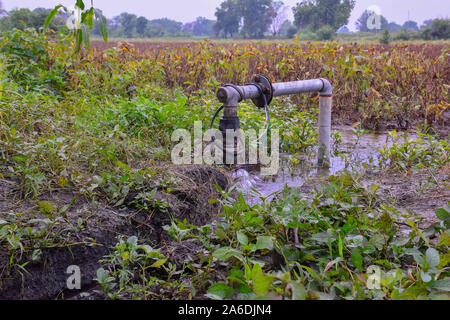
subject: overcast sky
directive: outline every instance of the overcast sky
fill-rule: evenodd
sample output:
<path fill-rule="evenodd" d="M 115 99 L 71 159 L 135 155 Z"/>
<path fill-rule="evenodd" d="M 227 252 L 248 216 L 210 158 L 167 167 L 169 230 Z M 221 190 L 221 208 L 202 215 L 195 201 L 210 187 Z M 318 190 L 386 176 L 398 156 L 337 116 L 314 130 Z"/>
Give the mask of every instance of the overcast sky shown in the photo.
<path fill-rule="evenodd" d="M 133 13 L 137 15 L 141 15 L 151 19 L 166 17 L 172 19 L 183 22 L 195 21 L 196 17 L 201 16 L 214 19 L 215 10 L 223 0 L 113 0 L 94 0 L 94 6 L 102 10 L 107 17 L 111 18 L 123 12 Z M 450 1 L 446 0 L 356 0 L 356 6 L 352 13 L 349 25 L 350 29 L 355 30 L 355 22 L 365 9 L 373 5 L 379 6 L 382 14 L 391 22 L 392 21 L 402 24 L 410 17 L 410 19 L 419 22 L 419 25 L 425 20 L 432 18 L 445 18 L 450 17 Z M 1 0 L 6 10 L 25 7 L 32 9 L 39 7 L 51 8 L 58 4 L 61 4 L 69 6 L 74 4 L 75 0 Z M 286 5 L 293 6 L 301 0 L 283 0 Z M 290 19 L 292 19 L 292 14 L 290 9 L 289 12 Z M 85 3 L 90 4 L 90 0 L 86 0 Z"/>

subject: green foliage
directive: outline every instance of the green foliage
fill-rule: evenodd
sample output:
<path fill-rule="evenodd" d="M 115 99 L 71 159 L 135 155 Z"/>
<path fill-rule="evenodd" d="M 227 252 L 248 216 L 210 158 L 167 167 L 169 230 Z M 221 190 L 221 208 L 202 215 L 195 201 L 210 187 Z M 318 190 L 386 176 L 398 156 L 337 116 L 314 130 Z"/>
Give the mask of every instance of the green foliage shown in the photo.
<path fill-rule="evenodd" d="M 58 47 L 54 45 L 53 40 L 60 41 L 62 44 L 67 43 L 68 39 L 63 33 L 56 34 L 54 38 L 44 37 L 33 29 L 27 29 L 24 31 L 15 28 L 14 30 L 6 32 L 1 40 L 0 48 L 0 52 L 3 56 L 10 79 L 14 81 L 24 89 L 39 90 L 48 91 L 54 94 L 61 95 L 66 87 L 66 61 L 67 55 Z"/>
<path fill-rule="evenodd" d="M 76 54 L 80 52 L 83 44 L 90 50 L 90 32 L 94 26 L 94 18 L 99 25 L 99 29 L 106 44 L 108 37 L 105 17 L 97 10 L 92 5 L 90 9 L 86 9 L 83 0 L 76 0 L 75 9 L 73 16 L 73 25 L 74 27 L 71 31 L 74 43 L 74 50 Z M 58 5 L 50 12 L 44 24 L 44 31 L 48 30 L 51 22 L 61 8 L 64 8 L 67 13 L 68 9 L 61 5 Z M 91 4 L 93 4 L 92 0 Z"/>
<path fill-rule="evenodd" d="M 237 34 L 239 30 L 239 24 L 242 16 L 240 11 L 241 9 L 237 0 L 227 0 L 222 2 L 219 8 L 216 9 L 215 15 L 217 18 L 217 23 L 213 26 L 217 36 L 222 35 L 226 38 L 229 34 L 232 38 L 234 34 Z"/>
<path fill-rule="evenodd" d="M 392 38 L 390 33 L 388 29 L 385 29 L 383 32 L 382 37 L 380 39 L 380 43 L 385 44 L 389 44 L 391 42 Z"/>
<path fill-rule="evenodd" d="M 351 0 L 312 0 L 310 1 L 303 1 L 299 3 L 293 8 L 295 21 L 294 22 L 296 26 L 302 29 L 308 28 L 315 31 L 324 26 L 328 26 L 332 27 L 334 31 L 347 24 L 351 13 L 355 5 L 355 1 Z"/>
<path fill-rule="evenodd" d="M 407 30 L 414 31 L 418 31 L 419 29 L 417 22 L 413 21 L 409 20 L 411 21 L 406 21 L 403 25 L 402 27 Z"/>
<path fill-rule="evenodd" d="M 242 15 L 243 21 L 243 26 L 241 32 L 246 38 L 263 38 L 264 34 L 269 28 L 272 23 L 274 17 L 273 12 L 273 0 L 239 0 L 240 4 L 240 11 Z"/>
<path fill-rule="evenodd" d="M 220 7 L 216 9 L 217 22 L 214 27 L 217 36 L 221 34 L 226 38 L 229 34 L 231 37 L 238 33 L 241 20 L 243 21 L 243 25 L 241 29 L 241 34 L 246 38 L 263 38 L 264 34 L 269 28 L 273 20 L 276 16 L 273 6 L 273 0 L 227 0 L 222 2 Z"/>
<path fill-rule="evenodd" d="M 354 300 L 373 299 L 448 299 L 448 272 L 442 264 L 448 248 L 432 245 L 429 237 L 443 235 L 447 228 L 435 224 L 432 232 L 422 233 L 417 227 L 412 216 L 397 216 L 387 202 L 372 202 L 373 194 L 347 172 L 331 178 L 307 200 L 295 189 L 285 188 L 273 202 L 250 206 L 240 194 L 237 200 L 230 199 L 230 194 L 221 190 L 223 210 L 221 218 L 210 225 L 196 226 L 175 220 L 166 230 L 173 230 L 169 234 L 179 241 L 201 243 L 204 253 L 185 259 L 183 266 L 177 273 L 181 278 L 169 281 L 164 274 L 158 280 L 171 288 L 176 282 L 194 293 L 203 290 L 207 298 L 218 300 L 229 299 L 272 299 L 276 297 L 295 300 L 338 299 Z M 126 276 L 121 289 L 110 293 L 111 298 L 122 292 L 135 292 L 136 286 L 141 280 L 129 282 L 130 276 Z M 399 231 L 399 219 L 406 219 L 411 231 L 406 237 Z M 114 265 L 122 266 L 124 254 L 128 260 L 128 255 L 116 248 Z M 436 212 L 441 219 L 448 220 L 448 209 L 441 209 Z M 211 272 L 221 272 L 220 281 L 211 281 Z M 141 290 L 151 291 L 147 282 L 140 285 Z M 416 263 L 415 269 L 410 268 L 412 261 Z M 120 274 L 116 267 L 112 274 Z M 133 296 L 137 298 L 143 297 L 142 293 Z"/>
<path fill-rule="evenodd" d="M 183 32 L 189 32 L 194 36 L 213 36 L 214 34 L 214 26 L 216 22 L 203 17 L 198 17 L 195 22 L 188 23 L 183 26 Z"/>
<path fill-rule="evenodd" d="M 335 35 L 335 29 L 329 26 L 323 26 L 316 31 L 316 34 L 318 38 L 318 40 L 327 41 L 332 40 Z"/>
<path fill-rule="evenodd" d="M 28 28 L 33 28 L 38 31 L 43 27 L 45 22 L 46 18 L 50 12 L 48 9 L 38 8 L 32 11 L 24 8 L 25 9 L 17 9 L 9 11 L 7 15 L 3 16 L 0 20 L 0 31 L 5 32 L 14 29 L 24 30 Z M 61 25 L 64 25 L 65 23 L 64 19 L 58 15 L 51 23 L 49 27 L 54 30 L 59 30 Z"/>
<path fill-rule="evenodd" d="M 437 140 L 430 136 L 421 134 L 422 138 L 413 139 L 408 137 L 408 133 L 398 134 L 394 131 L 389 134 L 393 142 L 392 146 L 379 149 L 380 155 L 379 163 L 381 167 L 396 170 L 402 170 L 406 171 L 412 169 L 429 168 L 442 166 L 449 162 L 449 158 L 450 146 L 448 142 L 444 140 Z"/>
<path fill-rule="evenodd" d="M 111 268 L 109 272 L 102 268 L 97 269 L 97 276 L 95 280 L 100 284 L 105 295 L 110 299 L 118 297 L 112 290 L 116 288 L 124 294 L 136 294 L 133 289 L 128 286 L 130 282 L 136 279 L 140 282 L 141 286 L 140 290 L 144 290 L 152 285 L 151 274 L 153 270 L 157 270 L 165 266 L 167 259 L 157 250 L 148 245 L 138 245 L 138 237 L 132 236 L 125 241 L 121 237 L 114 248 L 112 253 L 104 258 L 101 262 L 109 265 Z"/>
<path fill-rule="evenodd" d="M 386 18 L 384 16 L 376 14 L 376 13 L 371 11 L 365 10 L 358 20 L 357 19 L 356 25 L 359 32 L 378 32 L 387 28 L 388 28 L 388 22 Z"/>
<path fill-rule="evenodd" d="M 422 38 L 426 40 L 439 39 L 444 39 L 442 40 L 450 39 L 450 19 L 436 19 L 431 22 L 431 25 L 430 25 L 426 27 L 421 31 L 422 35 Z"/>

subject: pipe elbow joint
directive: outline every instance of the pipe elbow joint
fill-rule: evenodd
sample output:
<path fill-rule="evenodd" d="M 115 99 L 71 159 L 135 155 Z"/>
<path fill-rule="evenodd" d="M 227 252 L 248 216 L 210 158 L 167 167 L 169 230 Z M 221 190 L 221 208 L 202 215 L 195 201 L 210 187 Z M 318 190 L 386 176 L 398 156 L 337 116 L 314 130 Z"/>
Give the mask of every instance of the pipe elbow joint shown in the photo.
<path fill-rule="evenodd" d="M 332 96 L 333 92 L 333 88 L 331 84 L 327 79 L 321 78 L 320 80 L 322 81 L 323 85 L 323 86 L 322 90 L 320 90 L 320 95 L 323 96 Z"/>

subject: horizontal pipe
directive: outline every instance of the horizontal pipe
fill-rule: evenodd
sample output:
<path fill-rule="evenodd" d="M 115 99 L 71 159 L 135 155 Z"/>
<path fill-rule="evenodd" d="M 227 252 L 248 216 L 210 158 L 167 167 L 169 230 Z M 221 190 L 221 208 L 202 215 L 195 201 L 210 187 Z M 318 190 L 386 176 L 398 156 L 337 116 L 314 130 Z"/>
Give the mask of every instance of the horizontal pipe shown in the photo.
<path fill-rule="evenodd" d="M 332 96 L 332 87 L 328 80 L 324 79 L 315 79 L 313 80 L 305 80 L 279 83 L 275 83 L 272 85 L 274 90 L 273 95 L 278 96 L 297 94 L 312 92 L 319 92 L 321 96 Z M 218 100 L 228 106 L 235 106 L 240 101 L 242 93 L 242 100 L 258 98 L 260 93 L 257 87 L 253 85 L 247 85 L 243 86 L 237 86 L 240 92 L 240 94 L 234 87 L 224 87 L 220 88 L 217 94 Z"/>
<path fill-rule="evenodd" d="M 329 81 L 325 79 L 313 79 L 272 84 L 273 90 L 273 96 L 280 96 L 305 93 L 312 92 L 316 92 L 320 93 L 319 106 L 319 118 L 318 133 L 319 137 L 318 164 L 321 166 L 329 166 L 330 156 L 331 113 L 332 109 L 332 87 Z M 232 109 L 234 113 L 237 105 L 242 100 L 259 98 L 260 92 L 255 85 L 236 86 L 229 86 L 223 87 L 219 89 L 217 96 L 220 102 L 224 103 L 225 110 Z"/>
<path fill-rule="evenodd" d="M 324 85 L 320 79 L 316 79 L 314 80 L 309 80 L 289 82 L 281 83 L 277 83 L 273 84 L 274 92 L 274 96 L 278 96 L 298 94 L 312 92 L 317 92 L 321 91 Z"/>

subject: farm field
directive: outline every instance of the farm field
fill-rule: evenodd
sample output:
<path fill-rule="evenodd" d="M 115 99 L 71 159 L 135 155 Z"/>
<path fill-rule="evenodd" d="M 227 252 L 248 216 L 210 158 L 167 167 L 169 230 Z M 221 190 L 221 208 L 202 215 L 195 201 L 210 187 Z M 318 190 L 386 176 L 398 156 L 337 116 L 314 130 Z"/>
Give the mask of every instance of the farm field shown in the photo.
<path fill-rule="evenodd" d="M 79 56 L 73 55 L 73 40 L 61 32 L 43 36 L 37 32 L 13 30 L 0 39 L 0 299 L 324 299 L 407 299 L 449 299 L 450 190 L 449 137 L 450 43 L 397 43 L 389 45 L 329 42 L 269 41 L 127 41 L 93 42 L 91 51 L 84 49 Z M 283 155 L 282 169 L 275 177 L 263 178 L 255 171 L 222 166 L 191 165 L 177 166 L 171 162 L 172 134 L 176 129 L 194 130 L 194 121 L 202 121 L 205 131 L 220 104 L 215 93 L 224 83 L 245 84 L 258 74 L 265 74 L 274 82 L 327 78 L 334 86 L 333 107 L 332 160 L 330 169 L 317 169 L 313 160 L 317 153 L 317 94 L 275 98 L 270 107 L 273 128 L 280 129 L 280 151 Z M 238 107 L 242 129 L 258 129 L 264 126 L 264 113 L 245 100 Z M 67 266 L 76 264 L 83 270 L 82 289 L 75 292 L 66 289 Z"/>

